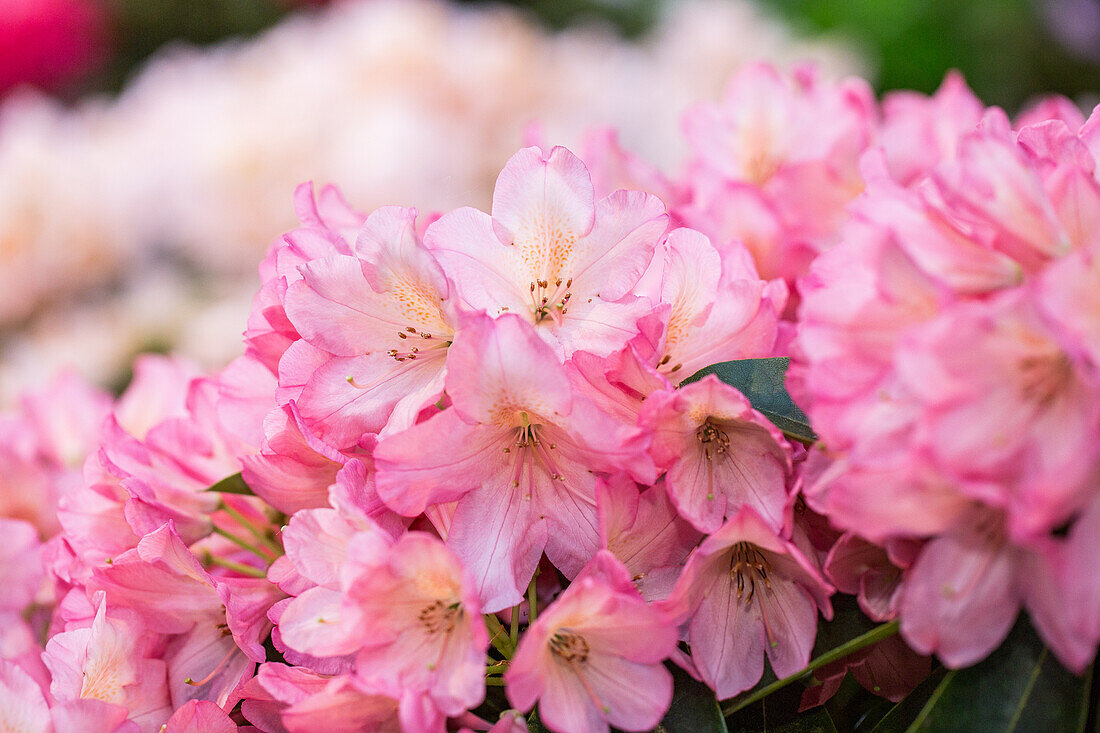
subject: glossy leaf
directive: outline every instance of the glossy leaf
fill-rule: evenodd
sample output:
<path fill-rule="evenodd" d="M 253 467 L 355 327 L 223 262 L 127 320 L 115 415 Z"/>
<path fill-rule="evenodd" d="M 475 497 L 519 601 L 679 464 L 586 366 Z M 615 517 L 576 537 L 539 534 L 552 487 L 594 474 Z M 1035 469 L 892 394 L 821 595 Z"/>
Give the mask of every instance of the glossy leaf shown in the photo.
<path fill-rule="evenodd" d="M 703 683 L 696 680 L 679 668 L 672 665 L 668 665 L 674 676 L 674 689 L 672 701 L 669 709 L 657 730 L 669 733 L 727 733 L 727 727 L 713 691 Z"/>
<path fill-rule="evenodd" d="M 1090 673 L 1079 677 L 1066 670 L 1043 644 L 1022 616 L 1003 645 L 983 661 L 968 669 L 944 671 L 934 675 L 886 715 L 873 730 L 877 733 L 914 733 L 918 731 L 950 730 L 962 733 L 1023 733 L 1028 730 L 1046 733 L 1080 733 L 1085 727 L 1090 687 Z"/>
<path fill-rule="evenodd" d="M 244 480 L 241 473 L 239 472 L 219 481 L 205 490 L 209 492 L 235 494 L 244 495 L 254 495 L 251 489 Z"/>
<path fill-rule="evenodd" d="M 817 437 L 811 428 L 807 416 L 792 400 L 785 387 L 785 377 L 790 361 L 786 356 L 773 358 L 749 359 L 719 363 L 704 368 L 682 381 L 681 386 L 700 380 L 711 373 L 722 381 L 736 388 L 748 398 L 755 409 L 766 417 L 790 438 L 808 444 L 816 441 Z"/>

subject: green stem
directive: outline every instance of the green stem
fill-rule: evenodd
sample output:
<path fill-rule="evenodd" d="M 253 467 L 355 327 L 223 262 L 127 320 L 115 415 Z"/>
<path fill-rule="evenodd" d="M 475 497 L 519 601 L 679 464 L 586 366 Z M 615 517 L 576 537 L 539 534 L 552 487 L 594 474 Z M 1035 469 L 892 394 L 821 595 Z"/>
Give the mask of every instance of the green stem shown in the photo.
<path fill-rule="evenodd" d="M 284 551 L 282 547 L 275 542 L 262 528 L 258 527 L 240 513 L 222 500 L 220 508 L 224 511 L 258 540 L 258 541 L 277 555 L 282 555 Z"/>
<path fill-rule="evenodd" d="M 728 716 L 758 701 L 796 681 L 809 675 L 816 669 L 845 657 L 858 650 L 896 634 L 900 624 L 896 620 L 881 625 L 823 654 L 810 662 L 806 668 L 792 675 L 774 682 L 740 699 L 734 698 L 734 702 L 722 709 L 723 716 Z"/>
<path fill-rule="evenodd" d="M 252 553 L 267 563 L 271 561 L 271 557 L 245 540 L 215 525 L 213 525 L 213 532 L 225 538 L 243 549 Z"/>
<path fill-rule="evenodd" d="M 536 582 L 539 572 L 537 567 L 535 573 L 531 581 L 527 590 L 527 596 L 529 607 L 529 627 L 535 623 L 537 616 L 537 599 Z"/>
<path fill-rule="evenodd" d="M 918 714 L 911 725 L 906 729 L 906 733 L 911 733 L 918 730 L 923 727 L 925 721 L 952 680 L 957 671 L 953 669 L 946 674 Z"/>
<path fill-rule="evenodd" d="M 503 661 L 486 666 L 486 675 L 502 673 L 509 667 L 509 661 Z"/>
<path fill-rule="evenodd" d="M 504 629 L 498 618 L 493 614 L 484 614 L 486 624 L 490 633 L 490 640 L 492 644 L 506 659 L 510 659 L 514 650 L 510 643 L 508 631 Z"/>
<path fill-rule="evenodd" d="M 514 650 L 518 644 L 519 626 L 519 606 L 518 604 L 510 610 L 510 625 L 509 636 L 511 645 Z"/>
<path fill-rule="evenodd" d="M 216 565 L 234 571 L 243 575 L 259 578 L 266 578 L 266 571 L 255 567 L 235 562 L 211 555 L 205 557 L 207 564 Z"/>
<path fill-rule="evenodd" d="M 487 678 L 484 683 L 488 686 L 494 686 L 503 687 L 505 686 L 505 682 L 503 678 L 496 677 L 492 678 Z"/>

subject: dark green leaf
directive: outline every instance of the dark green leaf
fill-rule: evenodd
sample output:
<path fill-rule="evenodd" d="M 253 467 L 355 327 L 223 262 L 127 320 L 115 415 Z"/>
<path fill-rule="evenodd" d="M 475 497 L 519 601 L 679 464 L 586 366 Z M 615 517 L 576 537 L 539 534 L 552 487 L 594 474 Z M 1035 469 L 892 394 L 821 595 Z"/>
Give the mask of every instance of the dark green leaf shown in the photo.
<path fill-rule="evenodd" d="M 830 598 L 834 613 L 832 620 L 820 619 L 814 647 L 811 658 L 815 658 L 876 628 L 879 624 L 868 618 L 859 607 L 857 597 L 852 595 L 838 593 Z"/>
<path fill-rule="evenodd" d="M 208 492 L 237 494 L 244 495 L 254 495 L 251 489 L 244 481 L 241 473 L 238 472 L 219 481 L 207 489 Z"/>
<path fill-rule="evenodd" d="M 550 733 L 548 729 L 542 724 L 537 712 L 537 708 L 531 712 L 527 719 L 527 727 L 529 733 Z"/>
<path fill-rule="evenodd" d="M 674 691 L 670 708 L 659 726 L 656 730 L 665 733 L 727 733 L 727 728 L 717 701 L 713 691 L 704 684 L 695 680 L 678 667 L 668 665 L 673 673 L 674 681 Z"/>
<path fill-rule="evenodd" d="M 711 374 L 742 392 L 749 400 L 754 408 L 765 416 L 787 436 L 804 443 L 811 443 L 817 440 L 806 415 L 792 400 L 785 387 L 785 375 L 790 361 L 787 357 L 749 359 L 719 363 L 704 368 L 682 381 L 681 386 L 697 381 Z"/>
<path fill-rule="evenodd" d="M 801 713 L 797 712 L 803 686 L 797 684 L 785 688 L 735 713 L 727 718 L 727 725 L 730 733 L 835 733 L 837 729 L 828 711 L 823 706 Z"/>
<path fill-rule="evenodd" d="M 1078 677 L 1063 668 L 1034 632 L 1025 617 L 1021 617 L 1006 641 L 984 661 L 968 669 L 943 671 L 934 674 L 885 716 L 873 730 L 877 733 L 891 733 L 948 730 L 964 733 L 1023 733 L 1033 731 L 1044 733 L 1081 733 L 1087 713 L 1090 678 L 1088 674 Z"/>

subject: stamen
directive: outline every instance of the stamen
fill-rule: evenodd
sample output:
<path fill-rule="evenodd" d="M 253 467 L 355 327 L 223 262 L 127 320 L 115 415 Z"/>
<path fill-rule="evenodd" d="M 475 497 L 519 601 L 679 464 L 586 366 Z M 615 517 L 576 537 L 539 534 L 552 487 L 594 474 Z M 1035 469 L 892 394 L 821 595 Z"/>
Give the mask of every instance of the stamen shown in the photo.
<path fill-rule="evenodd" d="M 551 653 L 570 666 L 577 676 L 593 703 L 605 714 L 610 713 L 610 708 L 601 701 L 584 674 L 584 666 L 587 661 L 591 650 L 584 637 L 565 628 L 555 631 L 548 642 Z"/>
<path fill-rule="evenodd" d="M 238 651 L 237 647 L 233 646 L 225 656 L 208 675 L 201 680 L 196 682 L 189 676 L 185 678 L 184 683 L 190 686 L 200 687 L 208 683 L 214 678 L 230 659 L 234 653 Z"/>
<path fill-rule="evenodd" d="M 734 547 L 731 558 L 730 575 L 735 584 L 737 600 L 749 606 L 758 593 L 757 582 L 763 586 L 762 590 L 765 594 L 757 603 L 768 641 L 771 647 L 777 647 L 778 643 L 773 630 L 764 600 L 772 588 L 768 574 L 770 567 L 766 557 L 757 546 L 748 542 L 739 542 Z"/>
<path fill-rule="evenodd" d="M 582 664 L 586 662 L 591 649 L 583 637 L 567 629 L 559 629 L 550 638 L 549 645 L 551 652 L 559 658 L 568 663 Z"/>
<path fill-rule="evenodd" d="M 442 600 L 437 599 L 419 612 L 418 619 L 428 632 L 433 635 L 441 632 L 446 634 L 452 632 L 456 626 L 462 614 L 462 606 L 458 602 L 447 604 Z"/>

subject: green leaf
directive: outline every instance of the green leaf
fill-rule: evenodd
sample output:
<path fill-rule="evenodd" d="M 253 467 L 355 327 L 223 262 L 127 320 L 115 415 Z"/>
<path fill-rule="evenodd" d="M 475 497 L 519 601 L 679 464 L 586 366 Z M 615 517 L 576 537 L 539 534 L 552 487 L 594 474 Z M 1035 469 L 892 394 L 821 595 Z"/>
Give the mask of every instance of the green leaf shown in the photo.
<path fill-rule="evenodd" d="M 255 495 L 250 487 L 244 481 L 241 473 L 239 472 L 219 481 L 205 490 L 205 491 L 217 493 L 225 493 L 245 495 Z"/>
<path fill-rule="evenodd" d="M 725 362 L 705 367 L 683 381 L 680 386 L 698 381 L 712 373 L 723 382 L 736 388 L 746 396 L 754 408 L 766 417 L 790 438 L 808 444 L 816 441 L 817 437 L 810 426 L 807 416 L 792 400 L 785 387 L 785 376 L 790 360 L 786 357 L 750 359 Z"/>
<path fill-rule="evenodd" d="M 713 691 L 703 683 L 696 681 L 681 669 L 673 665 L 665 665 L 670 668 L 674 679 L 674 690 L 671 706 L 656 730 L 665 733 L 728 733 L 720 708 Z"/>
<path fill-rule="evenodd" d="M 1088 672 L 1079 678 L 1066 670 L 1043 644 L 1022 614 L 1006 641 L 985 660 L 970 668 L 937 672 L 887 714 L 873 729 L 874 733 L 915 733 L 919 731 L 951 730 L 961 733 L 1023 733 L 1033 731 L 1045 733 L 1079 733 L 1084 730 L 1091 678 Z"/>
<path fill-rule="evenodd" d="M 822 706 L 802 713 L 796 712 L 803 688 L 798 684 L 784 689 L 728 717 L 727 723 L 730 733 L 836 733 L 837 729 L 828 711 Z"/>

